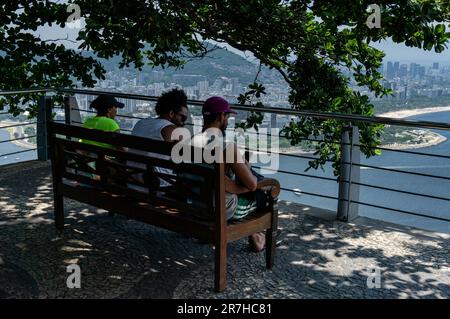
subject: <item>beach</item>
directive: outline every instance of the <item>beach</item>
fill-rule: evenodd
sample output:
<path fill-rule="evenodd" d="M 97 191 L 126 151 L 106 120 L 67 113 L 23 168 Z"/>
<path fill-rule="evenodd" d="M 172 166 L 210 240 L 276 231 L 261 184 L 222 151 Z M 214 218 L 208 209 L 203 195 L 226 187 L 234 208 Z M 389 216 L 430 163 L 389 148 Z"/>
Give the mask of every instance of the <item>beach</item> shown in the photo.
<path fill-rule="evenodd" d="M 381 147 L 400 150 L 416 149 L 434 146 L 442 143 L 447 141 L 446 137 L 440 134 L 427 130 L 423 131 L 427 131 L 421 136 L 424 141 L 417 143 L 402 143 L 386 144 Z M 450 112 L 450 106 L 446 106 L 444 107 L 433 107 L 418 109 L 402 110 L 389 112 L 375 115 L 378 117 L 382 117 L 398 119 L 402 119 L 411 117 L 419 115 L 443 112 Z M 313 154 L 315 151 L 305 151 L 301 149 L 294 146 L 287 149 L 281 149 L 281 152 L 287 154 L 297 153 L 300 154 Z M 407 128 L 405 131 L 409 131 Z"/>
<path fill-rule="evenodd" d="M 427 141 L 415 144 L 404 144 L 406 143 L 400 144 L 397 143 L 384 145 L 382 146 L 385 148 L 396 150 L 399 150 L 416 149 L 434 146 L 442 143 L 447 141 L 446 137 L 434 132 L 428 132 L 423 135 L 423 138 Z"/>
<path fill-rule="evenodd" d="M 376 115 L 378 117 L 386 117 L 390 118 L 399 119 L 406 118 L 418 115 L 427 114 L 431 113 L 446 112 L 450 111 L 450 106 L 446 106 L 444 107 L 432 107 L 419 109 L 403 110 L 389 112 Z"/>
<path fill-rule="evenodd" d="M 419 115 L 435 113 L 444 112 L 450 112 L 450 106 L 446 106 L 442 107 L 433 107 L 418 109 L 402 110 L 389 112 L 376 115 L 378 117 L 383 117 L 397 119 L 402 119 L 411 117 Z M 402 150 L 407 149 L 415 149 L 428 147 L 437 145 L 447 141 L 447 138 L 435 132 L 428 131 L 423 136 L 426 141 L 416 144 L 396 144 L 383 145 L 384 147 L 392 149 L 398 149 Z"/>
<path fill-rule="evenodd" d="M 28 139 L 21 139 L 23 140 L 18 140 L 12 141 L 10 142 L 17 146 L 26 149 L 32 149 L 36 148 L 36 145 L 31 143 L 26 140 Z M 16 122 L 10 121 L 7 120 L 0 123 L 0 129 L 5 126 L 20 124 L 20 122 Z M 15 133 L 17 128 L 14 127 L 10 128 L 5 128 L 4 130 L 8 131 L 9 134 L 11 139 L 15 139 L 14 134 Z"/>

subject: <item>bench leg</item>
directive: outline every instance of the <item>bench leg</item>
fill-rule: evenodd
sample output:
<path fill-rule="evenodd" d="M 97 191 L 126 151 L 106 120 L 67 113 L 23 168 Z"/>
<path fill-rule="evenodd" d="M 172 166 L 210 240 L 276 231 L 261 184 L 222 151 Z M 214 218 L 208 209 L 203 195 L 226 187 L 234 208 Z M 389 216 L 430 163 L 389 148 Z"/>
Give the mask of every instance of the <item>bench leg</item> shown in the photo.
<path fill-rule="evenodd" d="M 272 219 L 271 228 L 266 230 L 266 268 L 270 269 L 274 266 L 274 261 L 276 245 L 278 229 L 278 209 L 277 200 L 271 199 L 269 202 L 269 206 L 272 211 Z"/>
<path fill-rule="evenodd" d="M 226 287 L 226 283 L 227 261 L 227 242 L 221 242 L 215 245 L 215 292 L 223 292 Z"/>
<path fill-rule="evenodd" d="M 63 196 L 59 195 L 54 195 L 54 212 L 55 224 L 56 228 L 60 231 L 62 231 L 64 226 L 64 211 Z"/>
<path fill-rule="evenodd" d="M 266 268 L 270 269 L 273 267 L 274 263 L 275 252 L 276 244 L 277 230 L 272 228 L 266 230 Z"/>

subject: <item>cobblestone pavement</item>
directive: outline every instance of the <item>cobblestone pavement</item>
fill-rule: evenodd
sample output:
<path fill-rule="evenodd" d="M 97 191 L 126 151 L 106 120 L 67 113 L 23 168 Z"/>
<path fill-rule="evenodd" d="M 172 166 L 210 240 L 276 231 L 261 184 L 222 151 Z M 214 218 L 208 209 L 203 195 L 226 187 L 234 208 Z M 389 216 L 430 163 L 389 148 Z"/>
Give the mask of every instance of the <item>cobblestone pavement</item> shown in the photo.
<path fill-rule="evenodd" d="M 52 220 L 52 193 L 49 163 L 30 162 L 0 168 L 0 298 L 450 298 L 449 238 L 437 234 L 422 232 L 378 222 L 375 226 L 349 224 L 318 218 L 306 213 L 303 205 L 280 202 L 280 232 L 275 267 L 270 271 L 265 270 L 264 255 L 250 252 L 244 239 L 229 245 L 228 287 L 224 293 L 213 293 L 213 246 L 200 244 L 192 239 L 118 216 L 112 217 L 91 207 L 66 199 L 66 224 L 64 234 L 59 237 Z M 77 262 L 81 269 L 81 289 L 68 289 L 66 266 Z"/>

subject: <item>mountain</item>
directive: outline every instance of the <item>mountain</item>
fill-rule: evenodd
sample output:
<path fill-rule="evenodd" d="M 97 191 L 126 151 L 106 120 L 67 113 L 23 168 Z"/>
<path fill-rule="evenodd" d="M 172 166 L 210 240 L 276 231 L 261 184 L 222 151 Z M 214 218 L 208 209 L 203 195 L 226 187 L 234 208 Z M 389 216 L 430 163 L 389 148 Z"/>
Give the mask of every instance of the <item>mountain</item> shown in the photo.
<path fill-rule="evenodd" d="M 133 68 L 124 68 L 123 70 L 135 75 L 139 74 L 148 80 L 152 81 L 152 73 L 164 71 L 164 76 L 160 82 L 168 82 L 183 78 L 183 80 L 189 82 L 189 77 L 192 77 L 193 85 L 200 79 L 208 80 L 212 84 L 218 77 L 238 78 L 239 82 L 246 85 L 253 82 L 258 70 L 258 65 L 250 62 L 241 56 L 225 49 L 221 48 L 217 48 L 209 53 L 204 58 L 195 58 L 188 60 L 186 64 L 180 69 L 172 68 L 166 68 L 158 67 L 152 68 L 146 65 L 141 72 Z M 98 58 L 91 52 L 84 52 L 84 56 L 90 56 L 98 59 L 103 65 L 107 71 L 120 72 L 119 66 L 120 58 L 115 57 L 108 60 Z M 259 79 L 262 80 L 279 76 L 277 72 L 264 67 L 263 66 Z M 191 83 L 184 83 L 190 86 Z"/>

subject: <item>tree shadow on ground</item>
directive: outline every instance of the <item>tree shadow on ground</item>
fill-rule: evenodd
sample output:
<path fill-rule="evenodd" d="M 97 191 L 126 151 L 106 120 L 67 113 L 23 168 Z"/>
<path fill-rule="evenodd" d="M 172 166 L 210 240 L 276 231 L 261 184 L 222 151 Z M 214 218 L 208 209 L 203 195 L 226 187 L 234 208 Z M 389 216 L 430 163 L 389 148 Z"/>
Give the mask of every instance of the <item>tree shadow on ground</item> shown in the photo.
<path fill-rule="evenodd" d="M 193 240 L 168 231 L 118 216 L 112 217 L 91 207 L 69 200 L 65 201 L 66 212 L 65 229 L 61 236 L 54 227 L 50 168 L 48 163 L 31 162 L 0 173 L 2 209 L 0 215 L 0 273 L 8 274 L 0 277 L 0 287 L 3 280 L 10 282 L 11 289 L 1 294 L 12 297 L 69 298 L 320 298 L 448 298 L 450 294 L 449 272 L 449 240 L 430 237 L 416 236 L 397 227 L 367 227 L 320 219 L 303 213 L 300 204 L 280 203 L 280 233 L 274 269 L 270 271 L 265 269 L 264 255 L 249 252 L 245 239 L 229 245 L 228 289 L 220 294 L 213 293 L 214 253 L 212 245 L 200 245 Z M 81 289 L 68 289 L 67 284 L 68 273 L 66 266 L 77 263 L 81 270 Z M 16 290 L 11 282 L 16 283 Z"/>

